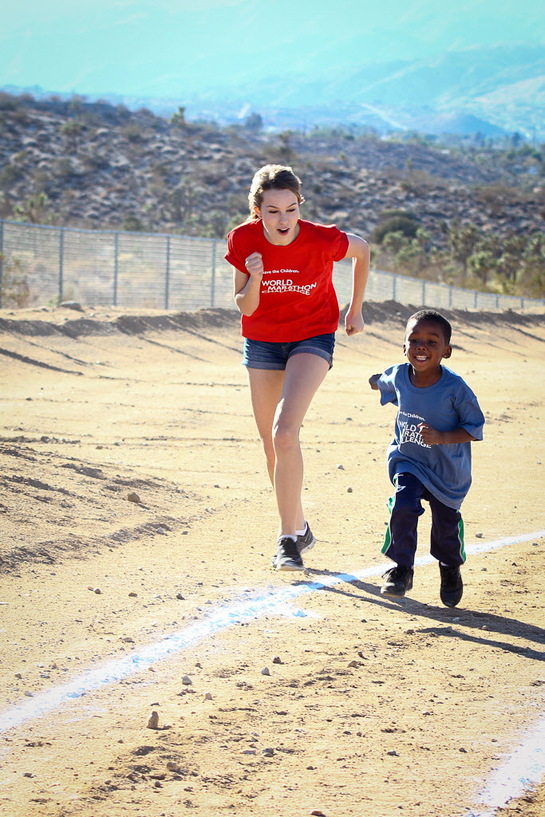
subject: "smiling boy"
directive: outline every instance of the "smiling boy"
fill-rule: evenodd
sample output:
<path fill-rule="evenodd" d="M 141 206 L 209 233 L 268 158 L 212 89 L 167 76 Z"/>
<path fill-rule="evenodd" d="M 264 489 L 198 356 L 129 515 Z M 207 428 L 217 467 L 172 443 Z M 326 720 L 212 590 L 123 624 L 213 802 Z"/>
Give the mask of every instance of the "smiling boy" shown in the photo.
<path fill-rule="evenodd" d="M 398 407 L 394 439 L 387 451 L 388 471 L 396 492 L 390 501 L 391 515 L 383 551 L 396 565 L 385 573 L 381 594 L 400 597 L 412 588 L 414 562 L 417 545 L 417 525 L 419 516 L 423 513 L 422 500 L 428 500 L 432 516 L 430 552 L 439 562 L 441 582 L 440 595 L 443 605 L 455 607 L 462 598 L 463 584 L 460 569 L 465 560 L 463 525 L 460 508 L 471 484 L 471 442 L 482 439 L 484 417 L 474 394 L 462 378 L 441 364 L 452 355 L 451 326 L 444 316 L 434 310 L 424 309 L 413 314 L 407 322 L 403 350 L 408 362 L 391 367 L 369 379 L 370 387 L 381 392 L 381 404 L 392 403 Z"/>

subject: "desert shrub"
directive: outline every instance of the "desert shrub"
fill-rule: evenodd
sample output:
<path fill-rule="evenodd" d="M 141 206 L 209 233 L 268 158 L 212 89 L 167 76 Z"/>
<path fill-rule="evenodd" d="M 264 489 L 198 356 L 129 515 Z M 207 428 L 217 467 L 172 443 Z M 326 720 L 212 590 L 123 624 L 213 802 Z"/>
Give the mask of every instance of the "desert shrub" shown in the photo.
<path fill-rule="evenodd" d="M 120 130 L 121 135 L 128 141 L 132 143 L 140 142 L 144 140 L 145 136 L 140 125 L 136 122 L 132 121 L 123 126 Z"/>
<path fill-rule="evenodd" d="M 13 164 L 5 164 L 0 170 L 0 188 L 8 189 L 20 179 L 23 177 L 23 169 Z"/>
<path fill-rule="evenodd" d="M 63 123 L 60 127 L 60 133 L 67 138 L 70 143 L 77 145 L 80 137 L 84 129 L 84 127 L 82 123 L 76 120 L 70 120 Z"/>
<path fill-rule="evenodd" d="M 49 208 L 49 200 L 47 196 L 43 191 L 38 194 L 31 196 L 25 201 L 16 203 L 12 209 L 17 220 L 38 224 L 48 223 L 52 221 L 52 215 Z"/>
<path fill-rule="evenodd" d="M 124 216 L 122 224 L 122 230 L 126 231 L 135 232 L 143 232 L 145 228 L 143 224 L 138 217 L 132 214 L 128 214 Z"/>
<path fill-rule="evenodd" d="M 18 105 L 17 99 L 13 96 L 5 92 L 0 92 L 0 110 L 12 111 L 17 109 Z"/>
<path fill-rule="evenodd" d="M 485 249 L 479 249 L 468 257 L 468 266 L 469 270 L 478 280 L 482 285 L 486 285 L 491 275 L 496 271 L 498 262 L 493 253 Z"/>
<path fill-rule="evenodd" d="M 416 216 L 410 211 L 405 209 L 393 208 L 390 208 L 381 210 L 378 217 L 380 223 L 394 217 L 405 217 L 411 219 L 416 220 Z"/>
<path fill-rule="evenodd" d="M 475 201 L 488 207 L 492 213 L 497 214 L 502 213 L 505 206 L 516 206 L 528 200 L 528 196 L 521 188 L 517 188 L 510 186 L 503 182 L 498 182 L 493 184 L 483 185 L 475 188 Z"/>
<path fill-rule="evenodd" d="M 176 112 L 172 114 L 170 120 L 170 124 L 175 126 L 182 127 L 186 124 L 185 115 L 185 106 L 179 106 Z"/>
<path fill-rule="evenodd" d="M 260 132 L 263 128 L 263 118 L 258 112 L 252 112 L 246 116 L 244 120 L 244 127 L 251 132 L 255 133 Z"/>
<path fill-rule="evenodd" d="M 412 170 L 412 160 L 408 158 L 406 167 L 408 175 L 407 178 L 400 180 L 399 185 L 402 190 L 417 195 L 424 195 L 430 191 L 440 187 L 444 188 L 448 186 L 447 180 L 423 170 Z"/>
<path fill-rule="evenodd" d="M 0 306 L 4 308 L 15 307 L 20 308 L 28 306 L 30 298 L 30 289 L 26 275 L 22 269 L 22 265 L 19 259 L 13 258 L 7 263 L 4 255 L 0 254 L 0 269 L 1 273 L 0 282 Z"/>
<path fill-rule="evenodd" d="M 77 174 L 74 164 L 69 156 L 60 156 L 51 163 L 51 171 L 58 181 L 68 180 Z"/>
<path fill-rule="evenodd" d="M 456 222 L 451 225 L 448 236 L 448 245 L 452 258 L 462 266 L 464 276 L 467 270 L 468 259 L 475 251 L 481 240 L 481 234 L 477 228 L 471 224 L 467 225 Z"/>
<path fill-rule="evenodd" d="M 408 214 L 402 215 L 395 215 L 379 222 L 374 229 L 371 238 L 372 241 L 377 244 L 382 244 L 386 236 L 391 233 L 399 233 L 408 238 L 413 238 L 416 236 L 418 225 L 415 217 Z"/>
<path fill-rule="evenodd" d="M 545 233 L 536 233 L 530 239 L 521 260 L 521 265 L 519 273 L 519 280 L 521 285 L 522 291 L 531 297 L 542 298 L 545 296 Z"/>

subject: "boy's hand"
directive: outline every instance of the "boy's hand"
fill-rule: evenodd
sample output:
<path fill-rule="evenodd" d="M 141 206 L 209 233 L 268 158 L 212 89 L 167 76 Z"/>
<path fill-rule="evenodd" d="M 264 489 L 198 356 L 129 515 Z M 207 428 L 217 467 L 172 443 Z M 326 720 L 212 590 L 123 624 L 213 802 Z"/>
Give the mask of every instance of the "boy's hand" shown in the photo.
<path fill-rule="evenodd" d="M 418 427 L 420 431 L 423 442 L 427 445 L 444 445 L 470 442 L 476 439 L 467 430 L 462 427 L 449 431 L 438 431 L 425 423 L 421 423 Z"/>
<path fill-rule="evenodd" d="M 378 386 L 377 383 L 381 376 L 381 373 L 378 373 L 371 376 L 368 381 L 370 386 L 373 390 L 378 390 Z"/>
<path fill-rule="evenodd" d="M 418 426 L 422 439 L 425 444 L 430 446 L 442 443 L 443 434 L 432 427 L 425 423 L 420 423 Z"/>

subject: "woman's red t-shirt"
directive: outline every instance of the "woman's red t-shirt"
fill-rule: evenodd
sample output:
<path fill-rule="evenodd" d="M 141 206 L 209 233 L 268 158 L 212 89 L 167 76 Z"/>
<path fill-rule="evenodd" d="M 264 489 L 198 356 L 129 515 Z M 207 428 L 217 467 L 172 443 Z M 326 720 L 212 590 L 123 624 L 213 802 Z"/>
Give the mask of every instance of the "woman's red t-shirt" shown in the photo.
<path fill-rule="evenodd" d="M 224 258 L 237 269 L 246 274 L 245 259 L 254 252 L 261 252 L 264 268 L 259 305 L 251 316 L 242 316 L 241 322 L 242 336 L 254 340 L 276 342 L 293 342 L 337 330 L 339 318 L 339 307 L 332 279 L 334 262 L 344 258 L 348 249 L 347 234 L 333 225 L 326 226 L 299 219 L 300 230 L 296 239 L 287 246 L 272 245 L 265 237 L 261 219 L 242 224 L 230 232 L 227 238 L 228 250 Z"/>

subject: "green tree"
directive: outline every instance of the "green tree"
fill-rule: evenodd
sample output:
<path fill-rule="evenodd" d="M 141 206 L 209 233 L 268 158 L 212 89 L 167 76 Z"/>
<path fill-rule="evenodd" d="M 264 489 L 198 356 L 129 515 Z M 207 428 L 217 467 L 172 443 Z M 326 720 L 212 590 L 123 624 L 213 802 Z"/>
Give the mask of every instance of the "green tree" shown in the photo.
<path fill-rule="evenodd" d="M 482 285 L 486 285 L 489 279 L 496 270 L 498 262 L 490 250 L 480 249 L 473 253 L 468 260 L 468 267 L 472 274 L 479 280 Z"/>
<path fill-rule="evenodd" d="M 61 124 L 60 131 L 61 135 L 66 138 L 69 148 L 76 152 L 80 144 L 81 137 L 85 127 L 77 120 L 73 119 Z"/>
<path fill-rule="evenodd" d="M 416 218 L 410 214 L 401 212 L 401 214 L 389 216 L 379 221 L 372 233 L 371 239 L 374 243 L 383 244 L 387 236 L 392 233 L 399 233 L 408 238 L 412 238 L 416 237 L 418 229 L 418 224 Z"/>
<path fill-rule="evenodd" d="M 195 200 L 195 196 L 193 187 L 189 180 L 185 179 L 170 193 L 169 200 L 173 217 L 177 222 L 182 223 L 186 221 L 192 217 Z"/>
<path fill-rule="evenodd" d="M 398 231 L 393 231 L 387 233 L 382 244 L 384 251 L 390 255 L 395 257 L 406 247 L 408 242 L 405 233 Z"/>
<path fill-rule="evenodd" d="M 498 273 L 503 286 L 508 291 L 513 292 L 520 271 L 522 266 L 522 259 L 526 246 L 526 238 L 522 235 L 512 235 L 503 243 L 503 251 L 498 262 Z"/>
<path fill-rule="evenodd" d="M 178 126 L 183 126 L 186 124 L 185 115 L 185 106 L 179 106 L 176 112 L 172 115 L 170 119 L 170 124 Z"/>
<path fill-rule="evenodd" d="M 244 127 L 248 130 L 252 132 L 260 132 L 263 127 L 263 119 L 260 114 L 255 112 L 251 112 L 244 120 Z"/>
<path fill-rule="evenodd" d="M 9 307 L 23 308 L 29 304 L 30 296 L 30 289 L 27 278 L 23 271 L 21 262 L 18 258 L 13 258 L 7 263 L 5 256 L 0 253 L 0 268 L 2 272 L 0 280 L 0 307 L 4 308 Z"/>
<path fill-rule="evenodd" d="M 468 225 L 454 224 L 449 231 L 448 242 L 452 257 L 462 266 L 464 276 L 467 271 L 468 260 L 475 250 L 480 238 L 480 234 L 477 228 L 473 225 Z"/>
<path fill-rule="evenodd" d="M 122 226 L 122 230 L 126 231 L 137 232 L 143 232 L 145 228 L 143 224 L 139 218 L 133 214 L 127 214 L 123 219 Z"/>
<path fill-rule="evenodd" d="M 291 144 L 291 137 L 292 135 L 290 131 L 284 131 L 279 134 L 278 137 L 280 145 L 279 150 L 281 161 L 288 165 L 293 164 L 296 156 Z"/>
<path fill-rule="evenodd" d="M 529 240 L 522 258 L 519 281 L 524 293 L 530 297 L 542 298 L 545 297 L 545 234 L 541 233 L 536 233 Z"/>
<path fill-rule="evenodd" d="M 47 195 L 42 192 L 30 197 L 29 197 L 25 203 L 16 203 L 13 208 L 15 216 L 18 220 L 39 224 L 47 223 L 50 219 L 49 206 L 49 201 Z"/>

